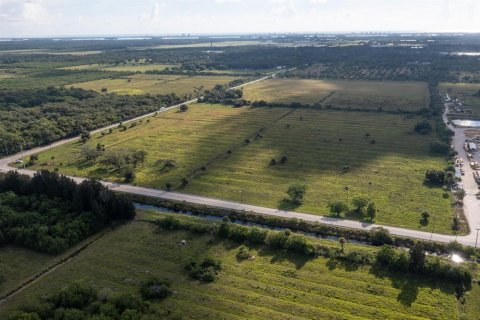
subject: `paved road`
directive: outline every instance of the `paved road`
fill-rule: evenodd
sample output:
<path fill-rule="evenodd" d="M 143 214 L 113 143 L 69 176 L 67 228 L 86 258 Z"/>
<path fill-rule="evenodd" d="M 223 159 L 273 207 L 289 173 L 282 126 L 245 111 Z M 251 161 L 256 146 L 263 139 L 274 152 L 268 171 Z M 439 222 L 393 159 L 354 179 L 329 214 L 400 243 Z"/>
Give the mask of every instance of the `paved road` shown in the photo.
<path fill-rule="evenodd" d="M 303 213 L 275 209 L 251 205 L 235 202 L 175 192 L 170 192 L 154 189 L 109 182 L 101 182 L 106 186 L 112 190 L 127 193 L 155 197 L 170 200 L 184 201 L 197 204 L 201 204 L 223 208 L 230 209 L 250 211 L 263 214 L 288 218 L 296 218 L 308 221 L 348 228 L 368 230 L 372 228 L 381 226 L 389 230 L 392 234 L 402 236 L 426 240 L 430 240 L 442 242 L 450 242 L 456 240 L 465 245 L 474 246 L 476 241 L 476 233 L 475 228 L 480 227 L 480 201 L 476 199 L 475 195 L 478 191 L 475 181 L 472 184 L 473 176 L 471 170 L 466 163 L 465 167 L 466 173 L 464 180 L 466 191 L 465 204 L 464 208 L 470 227 L 473 232 L 466 236 L 457 236 L 445 235 L 402 228 L 373 224 L 350 220 L 346 220 Z M 463 146 L 465 140 L 464 129 L 449 126 L 455 133 L 453 143 L 460 157 L 467 159 Z M 22 156 L 21 154 L 16 154 L 0 160 L 0 170 L 5 172 L 13 169 L 7 165 L 13 162 Z M 33 153 L 37 153 L 49 148 L 50 146 L 45 146 L 26 151 L 24 155 L 29 155 Z M 52 146 L 58 146 L 78 139 L 78 137 L 56 142 Z M 29 175 L 33 175 L 33 171 L 22 169 L 18 172 Z M 115 124 L 106 128 L 99 129 L 94 132 L 105 130 L 110 127 L 114 127 L 119 124 Z M 72 177 L 75 181 L 80 182 L 85 178 Z M 253 81 L 256 82 L 261 81 L 269 77 Z M 171 109 L 179 106 L 173 106 L 165 110 Z M 194 103 L 197 100 L 193 100 L 188 103 Z M 446 114 L 444 114 L 444 120 L 446 120 Z M 244 86 L 249 84 L 241 84 Z"/>

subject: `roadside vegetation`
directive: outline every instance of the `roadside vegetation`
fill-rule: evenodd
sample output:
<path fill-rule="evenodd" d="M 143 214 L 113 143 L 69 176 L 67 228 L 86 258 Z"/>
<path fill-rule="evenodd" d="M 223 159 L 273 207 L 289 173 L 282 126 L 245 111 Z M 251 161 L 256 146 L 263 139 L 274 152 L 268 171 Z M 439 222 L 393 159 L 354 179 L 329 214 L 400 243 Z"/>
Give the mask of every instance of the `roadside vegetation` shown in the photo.
<path fill-rule="evenodd" d="M 395 318 L 402 319 L 458 319 L 461 311 L 465 319 L 474 319 L 468 316 L 472 295 L 476 295 L 476 283 L 471 291 L 460 290 L 457 280 L 440 282 L 407 272 L 391 271 L 376 266 L 378 257 L 383 257 L 387 247 L 381 250 L 348 243 L 312 239 L 292 232 L 282 231 L 278 232 L 237 226 L 227 221 L 215 225 L 210 221 L 192 217 L 167 215 L 154 224 L 144 221 L 131 222 L 106 235 L 56 271 L 42 278 L 26 290 L 9 299 L 0 311 L 2 317 L 20 312 L 48 312 L 63 306 L 62 312 L 102 315 L 108 319 L 115 310 L 121 314 L 130 306 L 131 314 L 145 313 L 168 319 L 187 317 L 198 319 L 243 318 L 308 318 L 320 315 L 324 318 L 375 319 Z M 204 266 L 221 265 L 214 280 L 207 283 L 191 277 L 187 268 L 194 261 Z M 68 305 L 68 299 L 75 291 L 89 297 L 85 304 Z M 151 299 L 147 287 L 166 293 Z M 394 254 L 406 255 L 408 265 L 417 260 L 407 254 L 393 249 Z M 100 308 L 86 308 L 98 298 Z M 155 216 L 145 211 L 142 220 L 150 220 Z M 46 309 L 40 301 L 52 301 Z M 115 303 L 120 296 L 125 299 L 123 303 Z M 310 254 L 302 249 L 309 247 L 313 250 Z M 141 312 L 135 312 L 138 306 L 144 306 Z M 60 303 L 55 297 L 64 296 Z"/>

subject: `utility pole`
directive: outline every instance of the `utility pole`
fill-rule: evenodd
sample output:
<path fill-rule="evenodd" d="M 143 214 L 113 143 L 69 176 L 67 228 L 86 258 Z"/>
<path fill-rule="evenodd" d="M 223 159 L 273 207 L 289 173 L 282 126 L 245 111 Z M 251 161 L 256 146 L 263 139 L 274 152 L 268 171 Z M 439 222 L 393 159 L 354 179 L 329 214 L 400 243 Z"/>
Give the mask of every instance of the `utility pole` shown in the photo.
<path fill-rule="evenodd" d="M 23 167 L 25 170 L 25 157 L 23 147 L 21 143 L 20 146 L 21 151 L 22 155 L 22 159 Z"/>
<path fill-rule="evenodd" d="M 4 143 L 5 148 L 6 152 L 7 157 L 9 155 L 8 150 L 8 148 L 6 142 L 4 142 Z"/>
<path fill-rule="evenodd" d="M 476 234 L 475 249 L 476 252 L 478 239 L 479 231 L 480 229 L 478 228 L 476 228 L 477 233 Z"/>
<path fill-rule="evenodd" d="M 432 230 L 430 240 L 431 241 L 432 241 L 435 225 L 435 216 L 433 212 L 432 217 L 433 218 L 432 221 L 433 219 Z"/>

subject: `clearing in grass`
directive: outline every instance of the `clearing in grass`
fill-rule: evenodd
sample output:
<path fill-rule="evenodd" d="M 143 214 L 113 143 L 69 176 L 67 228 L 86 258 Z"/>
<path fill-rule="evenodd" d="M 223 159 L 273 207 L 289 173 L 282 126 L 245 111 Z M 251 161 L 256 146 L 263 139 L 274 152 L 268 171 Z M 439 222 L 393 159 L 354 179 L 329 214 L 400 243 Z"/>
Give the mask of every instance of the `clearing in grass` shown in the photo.
<path fill-rule="evenodd" d="M 175 75 L 136 74 L 125 78 L 113 79 L 105 79 L 74 84 L 71 86 L 102 92 L 102 89 L 107 89 L 107 92 L 122 94 L 143 94 L 147 93 L 154 94 L 166 94 L 175 93 L 178 95 L 193 94 L 195 90 L 202 87 L 207 90 L 212 88 L 218 84 L 222 85 L 238 79 L 237 77 L 225 76 L 197 76 Z"/>
<path fill-rule="evenodd" d="M 420 82 L 367 81 L 329 80 L 287 79 L 269 79 L 244 88 L 244 99 L 252 101 L 264 100 L 268 102 L 272 102 L 289 104 L 295 102 L 312 105 L 319 104 L 325 107 L 347 108 L 372 109 L 376 110 L 380 108 L 386 111 L 417 111 L 428 106 L 429 100 L 428 84 Z"/>
<path fill-rule="evenodd" d="M 136 221 L 127 224 L 106 235 L 63 266 L 41 279 L 30 287 L 7 301 L 0 311 L 2 319 L 11 311 L 28 302 L 78 281 L 90 284 L 100 292 L 129 292 L 139 295 L 139 284 L 153 276 L 168 281 L 174 294 L 162 301 L 152 301 L 152 307 L 167 318 L 216 319 L 300 319 L 311 318 L 336 319 L 459 319 L 454 287 L 445 283 L 435 283 L 413 275 L 380 273 L 367 266 L 358 266 L 352 268 L 325 258 L 308 259 L 297 255 L 255 246 L 250 248 L 253 260 L 239 260 L 237 256 L 239 249 L 238 243 L 183 231 L 157 231 L 157 227 L 147 222 Z M 207 256 L 221 261 L 221 270 L 213 283 L 202 283 L 189 277 L 183 266 L 193 259 L 200 259 Z M 346 244 L 346 250 L 352 250 L 352 245 Z M 332 246 L 339 247 L 333 241 Z"/>
<path fill-rule="evenodd" d="M 80 141 L 58 147 L 40 154 L 34 169 L 58 170 L 69 175 L 86 176 L 123 182 L 128 165 L 108 164 L 105 159 L 118 154 L 128 155 L 135 149 L 147 151 L 145 159 L 134 168 L 133 183 L 156 188 L 173 188 L 184 192 L 272 207 L 277 207 L 322 215 L 330 215 L 328 204 L 333 201 L 343 201 L 353 208 L 352 199 L 361 196 L 375 202 L 377 209 L 377 223 L 431 231 L 432 225 L 421 220 L 421 215 L 425 210 L 435 217 L 435 232 L 451 233 L 452 214 L 451 199 L 441 188 L 424 185 L 425 173 L 428 169 L 441 170 L 447 165 L 443 157 L 431 154 L 429 145 L 438 138 L 433 135 L 417 135 L 412 130 L 421 118 L 409 116 L 381 113 L 279 108 L 234 108 L 218 105 L 195 104 L 190 106 L 187 112 L 169 111 L 127 127 L 95 135 L 84 144 Z M 296 182 L 307 186 L 303 203 L 293 206 L 285 201 L 287 188 Z M 88 150 L 100 149 L 97 158 L 88 160 Z M 364 219 L 354 212 L 346 218 Z"/>

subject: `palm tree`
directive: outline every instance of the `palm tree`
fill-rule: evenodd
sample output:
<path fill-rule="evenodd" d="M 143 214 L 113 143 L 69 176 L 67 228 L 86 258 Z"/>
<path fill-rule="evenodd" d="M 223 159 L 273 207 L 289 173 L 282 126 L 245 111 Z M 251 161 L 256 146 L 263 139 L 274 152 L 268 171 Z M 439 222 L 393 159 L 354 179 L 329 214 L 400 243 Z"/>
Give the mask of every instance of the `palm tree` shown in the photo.
<path fill-rule="evenodd" d="M 344 246 L 347 241 L 346 240 L 344 237 L 340 237 L 338 240 L 341 246 L 341 248 L 342 254 L 344 251 Z"/>

